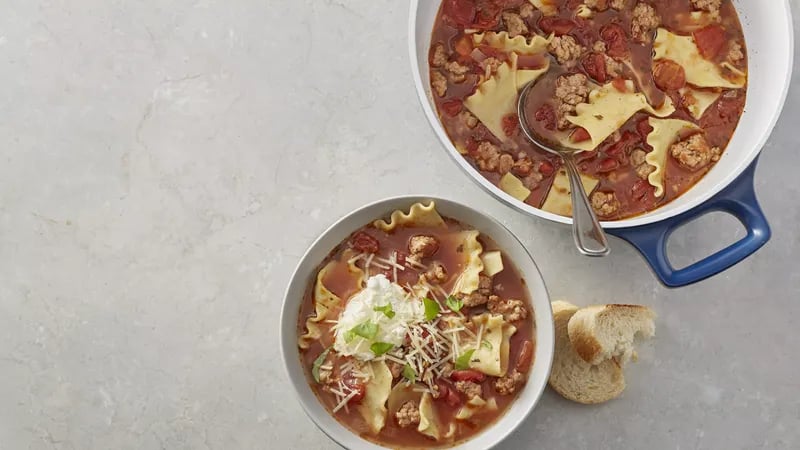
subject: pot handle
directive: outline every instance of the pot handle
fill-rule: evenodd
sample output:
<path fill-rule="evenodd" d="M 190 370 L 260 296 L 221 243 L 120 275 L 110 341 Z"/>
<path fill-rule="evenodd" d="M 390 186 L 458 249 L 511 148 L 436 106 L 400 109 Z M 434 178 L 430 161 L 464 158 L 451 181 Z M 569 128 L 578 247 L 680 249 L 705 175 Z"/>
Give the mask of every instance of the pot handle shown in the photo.
<path fill-rule="evenodd" d="M 701 205 L 675 217 L 644 226 L 606 230 L 611 234 L 626 240 L 639 250 L 663 284 L 669 287 L 681 287 L 695 283 L 717 274 L 737 264 L 761 248 L 771 238 L 771 230 L 755 196 L 753 179 L 758 160 L 757 157 L 746 170 L 725 189 Z M 737 242 L 685 268 L 677 270 L 673 268 L 667 257 L 666 246 L 669 237 L 677 228 L 712 211 L 725 211 L 737 218 L 747 230 L 747 235 Z"/>

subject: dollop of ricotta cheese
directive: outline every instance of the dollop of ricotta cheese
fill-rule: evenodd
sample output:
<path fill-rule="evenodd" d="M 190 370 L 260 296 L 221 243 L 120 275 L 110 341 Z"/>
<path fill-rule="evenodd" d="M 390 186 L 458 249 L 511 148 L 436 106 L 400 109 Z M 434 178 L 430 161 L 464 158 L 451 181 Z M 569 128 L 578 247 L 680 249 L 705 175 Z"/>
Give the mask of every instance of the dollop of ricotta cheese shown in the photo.
<path fill-rule="evenodd" d="M 334 348 L 339 354 L 366 361 L 377 357 L 370 347 L 376 343 L 391 344 L 396 347 L 404 343 L 409 324 L 424 320 L 424 306 L 417 298 L 408 296 L 406 292 L 400 285 L 390 282 L 383 274 L 370 277 L 366 283 L 366 287 L 351 298 L 338 319 Z M 354 333 L 353 329 L 369 328 L 376 330 L 373 337 L 368 338 Z"/>

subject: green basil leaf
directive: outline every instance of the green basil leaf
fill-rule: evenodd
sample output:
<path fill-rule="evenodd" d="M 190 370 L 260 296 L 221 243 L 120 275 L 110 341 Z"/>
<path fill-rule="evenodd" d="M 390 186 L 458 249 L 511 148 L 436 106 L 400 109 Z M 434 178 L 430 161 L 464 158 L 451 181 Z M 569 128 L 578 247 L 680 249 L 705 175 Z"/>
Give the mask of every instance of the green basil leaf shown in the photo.
<path fill-rule="evenodd" d="M 381 312 L 387 317 L 390 319 L 395 317 L 396 313 L 395 313 L 391 304 L 391 302 L 383 306 L 375 307 L 372 309 L 377 312 Z"/>
<path fill-rule="evenodd" d="M 357 325 L 350 330 L 352 334 L 368 339 L 373 339 L 377 335 L 378 329 L 378 325 L 374 323 L 368 321 Z"/>
<path fill-rule="evenodd" d="M 463 306 L 463 301 L 451 295 L 447 297 L 446 302 L 447 305 L 449 309 L 455 312 L 459 312 L 460 310 Z"/>
<path fill-rule="evenodd" d="M 327 356 L 331 349 L 331 347 L 328 347 L 315 359 L 312 365 L 312 375 L 314 379 L 317 383 L 320 383 L 320 376 L 319 372 L 322 365 L 327 357 Z"/>
<path fill-rule="evenodd" d="M 471 349 L 463 353 L 456 359 L 455 366 L 456 370 L 464 370 L 469 368 L 469 364 L 473 354 L 475 350 Z"/>
<path fill-rule="evenodd" d="M 356 336 L 354 332 L 351 330 L 349 330 L 344 333 L 344 338 L 345 342 L 349 344 L 355 337 Z"/>
<path fill-rule="evenodd" d="M 406 363 L 403 369 L 402 373 L 403 377 L 409 381 L 411 383 L 415 383 L 416 381 L 416 377 L 417 375 L 414 369 L 407 363 Z"/>
<path fill-rule="evenodd" d="M 440 311 L 440 307 L 437 302 L 426 297 L 427 298 L 423 298 L 424 307 L 425 313 L 425 319 L 428 321 L 435 319 L 438 315 Z"/>
<path fill-rule="evenodd" d="M 385 353 L 391 350 L 395 346 L 391 343 L 379 342 L 375 342 L 370 346 L 370 350 L 377 356 L 383 355 Z"/>

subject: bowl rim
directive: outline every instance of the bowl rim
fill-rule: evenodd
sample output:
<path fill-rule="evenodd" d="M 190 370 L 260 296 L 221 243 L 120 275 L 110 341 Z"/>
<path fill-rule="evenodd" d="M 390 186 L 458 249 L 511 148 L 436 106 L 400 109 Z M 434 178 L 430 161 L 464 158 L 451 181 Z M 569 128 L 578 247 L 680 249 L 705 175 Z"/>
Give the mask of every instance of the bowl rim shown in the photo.
<path fill-rule="evenodd" d="M 437 196 L 409 194 L 389 197 L 371 202 L 353 210 L 335 221 L 312 242 L 300 258 L 285 288 L 279 319 L 279 345 L 285 373 L 297 399 L 306 414 L 321 431 L 336 443 L 346 448 L 385 448 L 359 436 L 330 415 L 324 408 L 308 385 L 306 376 L 299 380 L 294 379 L 290 365 L 296 365 L 304 376 L 297 348 L 297 320 L 301 304 L 289 297 L 299 282 L 303 292 L 307 288 L 306 284 L 321 261 L 311 261 L 312 254 L 317 252 L 322 245 L 327 245 L 328 236 L 346 226 L 348 235 L 365 224 L 349 224 L 355 217 L 371 209 L 384 207 L 383 216 L 398 208 L 398 203 L 408 205 L 418 202 L 433 201 L 447 209 L 454 207 L 482 218 L 494 228 L 488 235 L 493 239 L 497 233 L 505 234 L 530 262 L 529 270 L 524 272 L 515 257 L 514 263 L 525 279 L 534 313 L 535 358 L 524 389 L 504 413 L 483 431 L 465 441 L 458 443 L 458 447 L 468 447 L 481 440 L 480 448 L 493 448 L 514 432 L 527 418 L 539 403 L 547 385 L 552 366 L 555 347 L 555 335 L 550 296 L 538 265 L 528 249 L 513 232 L 492 216 L 461 202 Z M 512 416 L 512 408 L 520 402 L 523 394 L 527 403 Z M 542 379 L 535 385 L 530 381 L 536 371 L 543 373 Z M 300 389 L 308 390 L 314 402 L 307 401 Z M 491 433 L 501 424 L 506 424 L 502 433 Z M 536 291 L 545 295 L 533 296 Z M 339 244 L 339 239 L 331 247 Z"/>
<path fill-rule="evenodd" d="M 790 4 L 789 0 L 784 0 L 775 6 L 782 7 L 786 12 L 786 22 L 775 25 L 786 27 L 788 39 L 787 67 L 785 73 L 776 74 L 782 80 L 783 88 L 780 97 L 768 122 L 767 131 L 758 139 L 758 144 L 742 157 L 735 169 L 728 173 L 712 186 L 676 207 L 668 210 L 662 207 L 638 216 L 616 221 L 600 221 L 604 229 L 620 229 L 647 225 L 663 221 L 693 209 L 709 200 L 736 180 L 751 164 L 760 153 L 770 136 L 785 106 L 792 79 L 794 55 L 794 30 Z M 519 201 L 511 196 L 489 181 L 460 155 L 444 129 L 436 113 L 430 105 L 425 83 L 422 78 L 422 72 L 418 64 L 417 41 L 417 18 L 420 0 L 409 0 L 408 40 L 409 60 L 417 96 L 430 127 L 453 161 L 474 181 L 485 191 L 498 200 L 515 210 L 530 216 L 539 217 L 553 222 L 571 225 L 573 219 L 545 211 Z M 743 126 L 739 123 L 737 130 Z M 443 0 L 435 0 L 438 4 Z"/>

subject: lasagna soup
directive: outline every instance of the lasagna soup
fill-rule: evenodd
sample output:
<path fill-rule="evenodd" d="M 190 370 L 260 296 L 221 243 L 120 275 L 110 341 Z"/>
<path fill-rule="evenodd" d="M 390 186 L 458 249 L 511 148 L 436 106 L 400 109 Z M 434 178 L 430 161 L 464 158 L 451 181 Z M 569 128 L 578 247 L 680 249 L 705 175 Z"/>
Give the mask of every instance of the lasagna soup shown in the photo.
<path fill-rule="evenodd" d="M 302 302 L 298 327 L 300 356 L 312 390 L 331 415 L 355 433 L 386 447 L 403 448 L 450 446 L 479 433 L 503 415 L 525 384 L 534 354 L 533 314 L 526 284 L 505 254 L 486 236 L 466 225 L 439 215 L 433 203 L 411 205 L 409 212 L 395 211 L 388 220 L 378 220 L 355 232 L 323 261 Z"/>
<path fill-rule="evenodd" d="M 595 212 L 604 220 L 620 220 L 650 211 L 682 195 L 707 173 L 721 157 L 734 132 L 745 103 L 747 68 L 744 38 L 737 14 L 730 0 L 444 0 L 435 23 L 429 57 L 431 87 L 440 120 L 456 148 L 483 176 L 520 202 L 557 214 L 571 216 L 568 179 L 559 159 L 534 146 L 520 133 L 517 112 L 518 92 L 529 82 L 537 82 L 524 108 L 534 130 L 563 145 L 579 149 L 578 166 Z"/>

